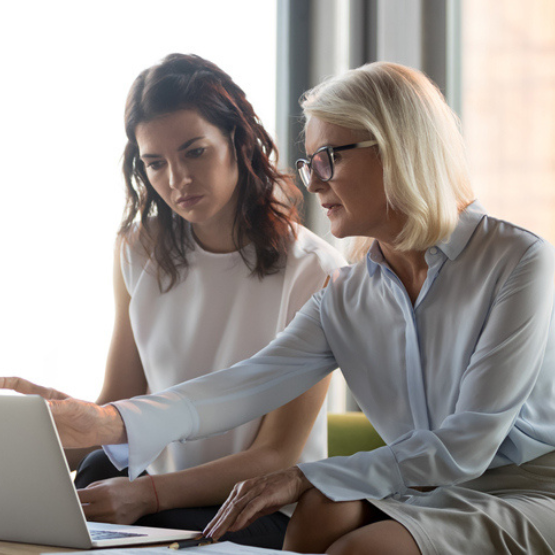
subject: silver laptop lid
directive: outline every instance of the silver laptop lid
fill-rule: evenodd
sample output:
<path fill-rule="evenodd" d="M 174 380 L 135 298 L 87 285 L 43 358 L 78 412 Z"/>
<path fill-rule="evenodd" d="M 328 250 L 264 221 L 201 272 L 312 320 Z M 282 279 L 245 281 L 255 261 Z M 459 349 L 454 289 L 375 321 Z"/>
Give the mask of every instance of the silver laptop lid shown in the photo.
<path fill-rule="evenodd" d="M 11 396 L 0 394 L 0 540 L 75 548 L 90 548 L 166 542 L 193 538 L 199 535 L 198 531 L 118 525 L 102 523 L 87 523 L 75 490 L 55 425 L 46 401 L 37 396 Z M 91 539 L 91 533 L 100 533 L 104 539 Z"/>
<path fill-rule="evenodd" d="M 72 483 L 68 466 L 60 444 L 56 429 L 46 401 L 38 396 L 12 396 L 0 395 L 0 540 L 79 548 L 91 548 L 91 542 L 81 505 Z"/>

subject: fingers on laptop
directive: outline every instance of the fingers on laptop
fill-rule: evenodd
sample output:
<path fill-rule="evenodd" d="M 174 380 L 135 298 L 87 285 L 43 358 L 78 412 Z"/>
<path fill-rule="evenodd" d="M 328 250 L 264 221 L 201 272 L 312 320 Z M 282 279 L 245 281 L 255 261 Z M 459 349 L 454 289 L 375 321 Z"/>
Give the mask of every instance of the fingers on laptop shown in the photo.
<path fill-rule="evenodd" d="M 144 515 L 154 513 L 157 505 L 153 504 L 151 483 L 148 477 L 139 478 L 131 483 L 127 477 L 116 477 L 92 483 L 84 489 L 77 490 L 87 520 L 124 524 L 132 524 Z"/>

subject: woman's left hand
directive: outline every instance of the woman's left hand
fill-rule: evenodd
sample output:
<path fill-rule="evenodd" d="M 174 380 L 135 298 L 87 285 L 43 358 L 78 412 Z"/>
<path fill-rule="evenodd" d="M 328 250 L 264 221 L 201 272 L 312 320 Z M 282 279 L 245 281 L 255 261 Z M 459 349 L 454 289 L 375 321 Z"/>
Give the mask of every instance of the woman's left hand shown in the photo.
<path fill-rule="evenodd" d="M 149 476 L 143 476 L 131 482 L 128 478 L 118 477 L 95 482 L 84 488 L 77 491 L 87 520 L 121 524 L 133 524 L 142 516 L 156 512 L 157 506 L 157 499 Z"/>
<path fill-rule="evenodd" d="M 297 466 L 288 469 L 260 477 L 247 480 L 235 485 L 231 493 L 216 515 L 204 530 L 204 535 L 219 540 L 227 531 L 231 532 L 243 529 L 258 518 L 274 512 L 287 504 L 296 502 L 304 492 L 313 487 Z"/>

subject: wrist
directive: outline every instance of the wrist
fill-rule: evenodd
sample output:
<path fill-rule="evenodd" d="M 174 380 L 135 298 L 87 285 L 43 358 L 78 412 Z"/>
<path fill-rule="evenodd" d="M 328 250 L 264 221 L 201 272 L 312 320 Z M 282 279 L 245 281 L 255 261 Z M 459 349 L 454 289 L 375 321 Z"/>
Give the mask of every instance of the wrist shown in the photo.
<path fill-rule="evenodd" d="M 303 494 L 308 490 L 314 487 L 312 483 L 307 479 L 305 475 L 297 465 L 291 468 L 294 471 L 296 479 L 298 483 L 297 487 L 299 496 Z"/>
<path fill-rule="evenodd" d="M 100 424 L 98 428 L 99 441 L 99 445 L 110 445 L 126 443 L 127 441 L 127 435 L 124 422 L 119 412 L 116 407 L 110 404 L 99 407 L 101 414 Z"/>
<path fill-rule="evenodd" d="M 145 477 L 149 484 L 150 489 L 151 493 L 147 498 L 151 500 L 149 504 L 147 514 L 155 514 L 160 512 L 160 501 L 156 484 L 155 480 L 153 475 L 147 474 Z"/>
<path fill-rule="evenodd" d="M 146 473 L 129 483 L 131 493 L 128 498 L 128 502 L 133 504 L 137 519 L 147 515 L 156 514 L 159 510 L 159 505 L 156 486 L 154 482 L 154 477 Z"/>

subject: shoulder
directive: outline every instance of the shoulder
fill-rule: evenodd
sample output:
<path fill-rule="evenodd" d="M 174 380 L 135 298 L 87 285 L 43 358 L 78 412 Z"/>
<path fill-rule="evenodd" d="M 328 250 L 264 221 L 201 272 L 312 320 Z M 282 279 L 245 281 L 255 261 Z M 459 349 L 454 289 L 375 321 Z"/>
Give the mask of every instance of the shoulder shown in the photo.
<path fill-rule="evenodd" d="M 350 296 L 359 294 L 360 287 L 364 284 L 371 287 L 373 286 L 373 281 L 369 276 L 365 259 L 351 265 L 338 268 L 331 273 L 329 285 L 327 289 L 329 294 L 333 296 Z"/>
<path fill-rule="evenodd" d="M 119 248 L 121 256 L 122 264 L 135 265 L 139 264 L 144 267 L 150 256 L 142 242 L 140 236 L 139 226 L 135 223 L 125 234 L 118 237 L 117 246 Z"/>
<path fill-rule="evenodd" d="M 284 324 L 288 323 L 299 309 L 316 293 L 326 285 L 329 276 L 338 268 L 347 264 L 346 260 L 340 252 L 322 239 L 302 226 L 295 226 L 296 236 L 290 243 L 284 272 L 282 302 L 285 318 Z"/>
<path fill-rule="evenodd" d="M 335 248 L 326 241 L 315 234 L 303 226 L 297 224 L 295 228 L 297 235 L 296 239 L 292 241 L 288 254 L 287 266 L 302 264 L 302 263 L 309 261 L 319 266 L 324 273 L 329 274 L 337 268 L 344 266 L 348 264 L 344 256 Z"/>
<path fill-rule="evenodd" d="M 494 294 L 520 287 L 527 283 L 548 284 L 553 282 L 555 259 L 553 246 L 535 233 L 504 220 L 489 216 L 484 216 L 476 228 L 469 242 L 458 258 L 453 261 L 453 269 L 457 270 L 458 278 L 466 283 L 476 283 L 476 287 L 490 283 Z"/>
<path fill-rule="evenodd" d="M 119 254 L 120 265 L 123 277 L 127 288 L 132 295 L 141 276 L 150 265 L 151 257 L 140 239 L 140 234 L 138 225 L 134 224 L 123 236 L 118 237 L 116 245 L 116 250 Z"/>
<path fill-rule="evenodd" d="M 544 241 L 541 237 L 533 232 L 520 226 L 506 220 L 489 215 L 485 215 L 482 219 L 478 227 L 478 228 L 482 233 L 493 237 L 501 241 L 505 240 L 522 242 L 524 245 L 534 243 L 539 240 Z"/>
<path fill-rule="evenodd" d="M 552 245 L 544 239 L 531 231 L 507 221 L 486 215 L 477 227 L 469 246 L 469 254 L 495 264 L 503 261 L 508 264 L 516 265 L 521 261 L 532 257 L 551 261 L 554 257 L 554 250 Z"/>

